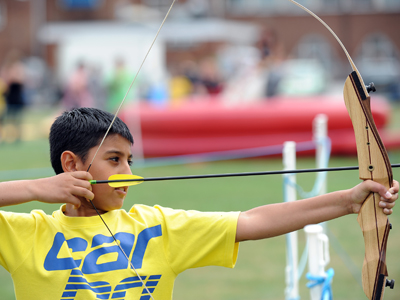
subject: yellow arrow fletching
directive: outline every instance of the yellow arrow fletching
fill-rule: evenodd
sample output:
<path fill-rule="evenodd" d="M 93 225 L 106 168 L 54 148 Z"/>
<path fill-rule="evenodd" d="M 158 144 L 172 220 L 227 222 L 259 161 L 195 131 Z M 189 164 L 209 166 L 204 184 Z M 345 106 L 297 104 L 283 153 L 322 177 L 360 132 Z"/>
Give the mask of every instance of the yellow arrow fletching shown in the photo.
<path fill-rule="evenodd" d="M 136 175 L 126 174 L 114 174 L 109 177 L 108 180 L 112 182 L 107 183 L 112 187 L 120 187 L 136 185 L 137 185 L 144 182 L 142 181 L 131 181 L 133 180 L 142 179 L 144 178 Z"/>

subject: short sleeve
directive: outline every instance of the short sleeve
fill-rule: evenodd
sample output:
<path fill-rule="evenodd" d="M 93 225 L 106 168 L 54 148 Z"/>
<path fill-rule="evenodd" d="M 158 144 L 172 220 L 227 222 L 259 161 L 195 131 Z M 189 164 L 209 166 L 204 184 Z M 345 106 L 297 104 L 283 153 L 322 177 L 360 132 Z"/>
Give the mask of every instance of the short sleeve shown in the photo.
<path fill-rule="evenodd" d="M 36 219 L 33 214 L 19 213 L 0 211 L 0 231 L 1 235 L 0 248 L 0 264 L 10 273 L 14 271 L 23 260 L 25 256 L 31 250 L 35 232 L 36 230 Z"/>
<path fill-rule="evenodd" d="M 237 224 L 239 212 L 207 212 L 176 210 L 155 206 L 162 214 L 162 225 L 164 240 L 164 247 L 167 259 L 175 273 L 178 274 L 186 269 L 213 265 L 233 268 L 236 262 L 238 253 L 238 243 L 235 244 Z"/>

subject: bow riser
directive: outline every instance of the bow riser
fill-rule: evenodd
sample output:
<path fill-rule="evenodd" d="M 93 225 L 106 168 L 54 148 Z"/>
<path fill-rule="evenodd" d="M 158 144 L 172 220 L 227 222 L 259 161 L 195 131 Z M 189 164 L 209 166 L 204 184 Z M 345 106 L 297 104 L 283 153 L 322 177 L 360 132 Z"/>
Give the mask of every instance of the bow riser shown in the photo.
<path fill-rule="evenodd" d="M 346 106 L 353 124 L 353 128 L 355 133 L 359 166 L 359 177 L 363 180 L 373 180 L 384 185 L 389 189 L 392 185 L 393 179 L 390 163 L 386 150 L 380 137 L 371 113 L 370 102 L 370 98 L 368 94 L 365 90 L 363 81 L 357 72 L 353 72 L 348 77 L 345 83 L 344 90 L 344 97 Z"/>
<path fill-rule="evenodd" d="M 355 71 L 349 75 L 345 83 L 344 90 L 344 97 L 346 106 L 353 124 L 356 139 L 360 179 L 365 180 L 369 179 L 380 183 L 389 189 L 393 182 L 390 164 L 386 150 L 381 140 L 373 119 L 370 107 L 370 98 L 360 75 Z M 386 282 L 387 271 L 386 266 L 386 247 L 390 226 L 387 216 L 383 212 L 379 205 L 380 198 L 379 194 L 373 193 L 368 196 L 360 210 L 357 220 L 363 232 L 365 247 L 365 254 L 362 275 L 363 289 L 369 300 L 381 300 L 383 297 L 383 292 Z"/>

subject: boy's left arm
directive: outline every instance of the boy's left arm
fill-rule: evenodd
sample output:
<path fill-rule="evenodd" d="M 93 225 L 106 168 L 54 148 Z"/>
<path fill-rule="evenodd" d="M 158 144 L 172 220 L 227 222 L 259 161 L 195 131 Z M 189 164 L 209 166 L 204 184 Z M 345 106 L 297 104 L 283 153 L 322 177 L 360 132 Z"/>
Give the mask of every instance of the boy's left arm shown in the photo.
<path fill-rule="evenodd" d="M 299 201 L 279 203 L 262 206 L 243 212 L 239 216 L 236 237 L 236 242 L 248 240 L 255 240 L 277 236 L 300 229 L 309 224 L 316 224 L 340 217 L 352 213 L 358 213 L 363 202 L 372 191 L 380 194 L 381 200 L 379 205 L 383 210 L 385 214 L 390 215 L 398 197 L 399 183 L 394 180 L 394 186 L 388 191 L 384 186 L 372 181 L 365 181 L 351 189 L 335 192 Z"/>

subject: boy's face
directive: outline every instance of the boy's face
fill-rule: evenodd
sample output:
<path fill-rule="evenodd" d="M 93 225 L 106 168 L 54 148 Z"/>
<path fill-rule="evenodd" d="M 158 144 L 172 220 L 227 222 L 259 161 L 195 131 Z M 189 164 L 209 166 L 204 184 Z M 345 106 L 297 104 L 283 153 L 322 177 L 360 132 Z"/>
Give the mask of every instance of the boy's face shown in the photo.
<path fill-rule="evenodd" d="M 96 157 L 89 171 L 95 180 L 107 180 L 112 174 L 132 174 L 130 167 L 132 160 L 131 146 L 130 142 L 118 134 L 107 136 Z M 92 185 L 92 190 L 95 196 L 93 202 L 99 212 L 106 212 L 112 210 L 122 208 L 123 202 L 128 190 L 128 187 L 116 188 L 111 187 L 107 184 L 98 184 L 96 185 Z M 82 171 L 86 171 L 98 147 L 98 146 L 90 148 L 86 162 L 82 166 Z M 82 200 L 82 205 L 88 207 L 86 208 L 92 207 L 90 203 Z"/>

